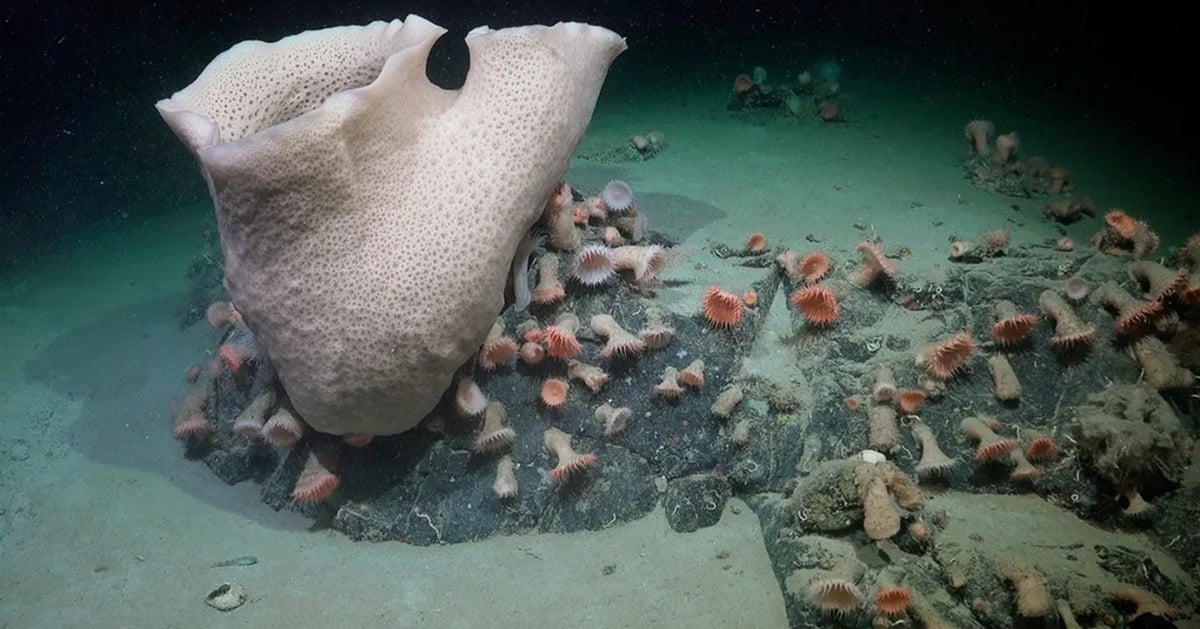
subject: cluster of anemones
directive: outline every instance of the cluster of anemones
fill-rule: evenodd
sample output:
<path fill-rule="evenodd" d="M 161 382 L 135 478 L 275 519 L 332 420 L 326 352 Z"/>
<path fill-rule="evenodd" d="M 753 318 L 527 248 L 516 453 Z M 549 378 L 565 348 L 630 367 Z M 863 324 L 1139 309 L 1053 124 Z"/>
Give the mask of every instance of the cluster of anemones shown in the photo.
<path fill-rule="evenodd" d="M 1102 252 L 1112 255 L 1131 255 L 1137 259 L 1145 258 L 1159 247 L 1161 238 L 1143 221 L 1137 220 L 1122 209 L 1114 209 L 1104 214 L 1104 226 L 1090 237 L 1091 245 Z"/>
<path fill-rule="evenodd" d="M 1009 477 L 1020 481 L 1030 481 L 1040 476 L 1040 470 L 1030 462 L 1052 460 L 1057 454 L 1057 447 L 1053 439 L 1047 436 L 1039 436 L 1030 440 L 1023 451 L 1020 446 L 1020 442 L 1014 438 L 1000 436 L 996 432 L 1000 427 L 999 422 L 990 417 L 971 417 L 961 421 L 960 426 L 968 440 L 976 444 L 974 458 L 977 463 L 1007 462 L 1015 467 Z"/>
<path fill-rule="evenodd" d="M 571 268 L 572 278 L 585 287 L 600 286 L 617 272 L 626 272 L 639 287 L 652 287 L 660 282 L 659 274 L 670 261 L 668 251 L 657 245 L 639 246 L 649 236 L 647 215 L 640 210 L 632 188 L 626 182 L 615 180 L 608 183 L 598 195 L 577 200 L 569 184 L 564 182 L 546 204 L 542 220 L 550 245 L 560 252 L 576 252 Z M 546 273 L 557 274 L 557 260 L 552 264 L 543 261 L 538 267 L 547 266 Z M 547 278 L 546 282 L 552 285 L 554 278 Z"/>

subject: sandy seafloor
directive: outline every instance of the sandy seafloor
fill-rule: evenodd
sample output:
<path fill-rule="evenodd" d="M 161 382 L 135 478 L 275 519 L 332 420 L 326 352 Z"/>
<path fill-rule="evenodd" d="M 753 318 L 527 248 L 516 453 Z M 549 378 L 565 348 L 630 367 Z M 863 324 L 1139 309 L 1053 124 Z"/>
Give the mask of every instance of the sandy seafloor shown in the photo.
<path fill-rule="evenodd" d="M 687 534 L 672 533 L 660 509 L 640 521 L 573 535 L 531 534 L 450 546 L 357 543 L 261 504 L 257 485 L 224 486 L 199 462 L 186 462 L 171 435 L 169 405 L 184 394 L 183 372 L 213 348 L 216 333 L 201 324 L 181 331 L 177 314 L 186 297 L 185 269 L 202 246 L 200 232 L 211 220 L 208 199 L 70 237 L 0 276 L 0 627 L 410 626 L 786 627 L 783 603 L 753 513 L 734 499 L 718 526 Z M 964 122 L 980 116 L 1021 133 L 1026 155 L 1043 154 L 1072 168 L 1077 194 L 1091 194 L 1103 209 L 1121 206 L 1154 224 L 1168 245 L 1182 242 L 1195 195 L 1181 168 L 1156 159 L 1112 122 L 1084 115 L 1069 104 L 943 77 L 941 86 L 919 77 L 849 77 L 842 81 L 849 121 L 839 125 L 780 117 L 761 126 L 736 121 L 724 108 L 730 76 L 626 98 L 623 92 L 603 96 L 582 151 L 624 143 L 631 134 L 658 128 L 666 134 L 670 149 L 646 163 L 598 165 L 577 160 L 568 176 L 588 193 L 611 178 L 624 178 L 640 193 L 652 227 L 699 251 L 718 241 L 738 246 L 750 232 L 765 232 L 776 243 L 808 250 L 807 233 L 845 251 L 874 230 L 888 244 L 911 248 L 903 273 L 935 281 L 950 266 L 945 254 L 948 237 L 1007 226 L 1016 245 L 1041 241 L 1058 233 L 1040 218 L 1038 200 L 1016 200 L 973 189 L 961 174 Z M 703 291 L 717 281 L 737 287 L 745 270 L 688 260 L 672 269 L 658 298 L 679 313 L 694 312 Z M 771 332 L 788 324 L 768 321 L 755 354 L 768 378 L 785 374 L 795 354 Z M 204 594 L 226 579 L 246 586 L 250 603 L 227 615 L 204 606 Z M 977 520 L 998 531 L 1021 527 L 1018 500 Z M 253 554 L 260 562 L 249 568 L 211 568 L 212 562 Z M 1099 222 L 1092 218 L 1067 229 L 1082 244 Z M 944 509 L 973 503 L 946 496 Z"/>

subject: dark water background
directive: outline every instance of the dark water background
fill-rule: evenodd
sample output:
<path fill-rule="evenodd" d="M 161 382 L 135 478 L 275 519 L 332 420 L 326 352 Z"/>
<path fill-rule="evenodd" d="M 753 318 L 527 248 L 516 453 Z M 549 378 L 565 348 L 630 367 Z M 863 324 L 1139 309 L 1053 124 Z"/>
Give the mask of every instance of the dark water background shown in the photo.
<path fill-rule="evenodd" d="M 103 221 L 128 221 L 207 197 L 191 160 L 158 117 L 152 103 L 189 84 L 214 56 L 242 39 L 272 40 L 307 29 L 419 14 L 451 30 L 436 48 L 429 72 L 436 82 L 453 86 L 467 69 L 462 35 L 476 25 L 504 26 L 572 20 L 601 24 L 625 35 L 631 48 L 615 64 L 603 98 L 654 99 L 657 87 L 694 85 L 698 93 L 715 94 L 714 110 L 732 76 L 759 63 L 792 74 L 803 63 L 830 54 L 843 63 L 850 81 L 856 67 L 886 68 L 923 73 L 951 88 L 959 81 L 977 82 L 1001 101 L 1028 89 L 1053 91 L 1078 103 L 1080 116 L 1103 116 L 1142 135 L 1151 149 L 1168 159 L 1191 159 L 1195 139 L 1187 118 L 1196 101 L 1184 95 L 1195 88 L 1190 20 L 1173 10 L 1145 11 L 1137 3 L 1102 7 L 1092 2 L 912 2 L 908 1 L 812 2 L 659 2 L 652 0 L 608 2 L 503 2 L 432 0 L 373 2 L 160 2 L 147 4 L 69 1 L 50 3 L 16 3 L 0 8 L 0 171 L 0 267 L 62 236 L 82 237 L 87 227 Z"/>

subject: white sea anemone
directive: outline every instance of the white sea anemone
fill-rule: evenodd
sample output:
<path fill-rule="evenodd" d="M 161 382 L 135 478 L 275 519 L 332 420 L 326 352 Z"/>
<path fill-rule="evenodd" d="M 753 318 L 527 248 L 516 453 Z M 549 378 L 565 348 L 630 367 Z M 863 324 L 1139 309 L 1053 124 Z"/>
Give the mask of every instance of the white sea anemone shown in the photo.
<path fill-rule="evenodd" d="M 635 205 L 634 196 L 632 189 L 627 183 L 619 180 L 612 180 L 604 188 L 601 194 L 603 200 L 606 206 L 613 212 L 623 212 L 627 211 Z"/>
<path fill-rule="evenodd" d="M 588 286 L 595 286 L 603 283 L 615 274 L 615 255 L 612 249 L 606 246 L 598 244 L 589 244 L 578 251 L 575 256 L 572 267 L 572 276 L 582 284 Z"/>

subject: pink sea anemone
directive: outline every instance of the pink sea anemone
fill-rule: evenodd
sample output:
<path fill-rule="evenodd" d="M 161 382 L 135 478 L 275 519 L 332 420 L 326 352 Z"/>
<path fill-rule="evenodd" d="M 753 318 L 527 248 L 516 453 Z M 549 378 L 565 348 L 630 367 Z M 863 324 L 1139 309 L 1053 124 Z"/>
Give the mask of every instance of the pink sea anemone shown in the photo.
<path fill-rule="evenodd" d="M 626 212 L 635 207 L 635 202 L 633 190 L 627 183 L 619 180 L 612 180 L 604 188 L 601 194 L 603 200 L 606 206 L 613 212 Z"/>

